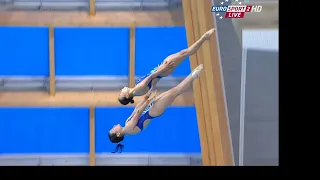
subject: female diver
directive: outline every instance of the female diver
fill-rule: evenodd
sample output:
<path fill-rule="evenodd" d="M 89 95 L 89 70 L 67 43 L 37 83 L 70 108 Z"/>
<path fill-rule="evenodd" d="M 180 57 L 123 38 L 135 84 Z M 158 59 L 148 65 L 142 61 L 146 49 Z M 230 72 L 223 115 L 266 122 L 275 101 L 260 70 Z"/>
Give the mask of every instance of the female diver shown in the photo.
<path fill-rule="evenodd" d="M 138 133 L 142 131 L 148 126 L 151 120 L 162 115 L 168 106 L 170 106 L 177 96 L 185 92 L 192 87 L 193 81 L 198 78 L 203 68 L 203 65 L 199 65 L 199 66 L 195 68 L 193 72 L 187 77 L 177 86 L 161 94 L 156 97 L 156 93 L 153 88 L 148 91 L 144 98 L 135 108 L 133 112 L 130 116 L 125 122 L 125 126 L 123 127 L 119 124 L 115 125 L 109 132 L 109 138 L 112 143 L 118 143 L 115 151 L 116 153 L 120 147 L 120 152 L 122 152 L 123 146 L 120 142 L 123 141 L 125 135 L 133 135 Z"/>
<path fill-rule="evenodd" d="M 206 40 L 209 40 L 215 29 L 211 29 L 205 33 L 200 39 L 191 46 L 190 47 L 179 52 L 168 56 L 164 61 L 155 68 L 148 74 L 140 78 L 137 82 L 134 88 L 130 88 L 126 87 L 122 88 L 119 95 L 118 100 L 122 105 L 127 105 L 130 101 L 130 103 L 134 103 L 133 97 L 136 96 L 141 96 L 147 93 L 149 89 L 154 88 L 159 80 L 163 77 L 165 77 L 171 74 L 180 63 L 187 57 L 192 55 L 196 53 L 197 51 Z"/>

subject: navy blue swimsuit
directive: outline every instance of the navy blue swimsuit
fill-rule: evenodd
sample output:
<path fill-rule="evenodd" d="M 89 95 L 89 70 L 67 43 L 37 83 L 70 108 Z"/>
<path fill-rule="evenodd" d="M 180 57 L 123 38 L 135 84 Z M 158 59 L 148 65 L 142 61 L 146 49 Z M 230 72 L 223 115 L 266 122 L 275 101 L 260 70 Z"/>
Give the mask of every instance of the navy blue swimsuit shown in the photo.
<path fill-rule="evenodd" d="M 158 70 L 158 68 L 162 63 L 159 64 L 159 65 L 152 70 L 147 75 L 143 76 L 138 80 L 136 84 L 138 84 L 144 80 L 146 78 L 150 76 L 150 75 Z M 152 85 L 153 78 L 148 84 L 149 89 L 151 89 Z M 162 77 L 163 76 L 158 76 L 155 78 L 157 78 L 161 79 Z"/>
<path fill-rule="evenodd" d="M 153 102 L 149 104 L 145 109 L 139 118 L 136 125 L 140 130 L 141 131 L 143 131 L 144 127 L 143 128 L 144 123 L 146 120 L 150 120 L 154 118 L 157 118 L 152 116 L 149 113 L 150 108 L 154 105 L 155 102 Z M 128 120 L 131 121 L 131 120 L 132 119 Z"/>
<path fill-rule="evenodd" d="M 153 102 L 149 104 L 143 112 L 138 120 L 137 124 L 136 125 L 141 131 L 145 128 L 143 126 L 144 124 L 144 123 L 146 120 L 156 118 L 152 116 L 149 113 L 150 108 L 154 105 L 154 102 Z"/>
<path fill-rule="evenodd" d="M 154 105 L 155 102 L 153 102 L 149 104 L 145 109 L 139 118 L 137 123 L 136 125 L 141 131 L 145 128 L 143 126 L 145 121 L 151 119 L 156 118 L 152 116 L 150 116 L 149 112 L 150 108 Z M 153 73 L 157 71 L 159 66 L 163 63 L 160 63 L 159 65 L 152 70 L 146 75 L 142 77 L 138 80 L 136 84 L 138 84 Z M 152 85 L 153 78 L 148 84 L 149 89 L 151 89 Z M 163 76 L 158 76 L 155 78 L 157 78 L 161 79 L 162 77 Z M 131 120 L 130 118 L 129 122 Z"/>

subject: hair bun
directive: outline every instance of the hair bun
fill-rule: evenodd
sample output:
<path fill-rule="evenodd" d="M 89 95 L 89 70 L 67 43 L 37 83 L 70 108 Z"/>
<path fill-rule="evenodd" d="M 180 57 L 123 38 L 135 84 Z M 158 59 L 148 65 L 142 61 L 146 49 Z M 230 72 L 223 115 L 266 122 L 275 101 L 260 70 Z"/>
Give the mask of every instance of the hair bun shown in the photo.
<path fill-rule="evenodd" d="M 116 147 L 115 151 L 111 152 L 112 153 L 116 153 L 117 152 L 122 153 L 122 151 L 124 147 L 124 145 L 119 142 Z M 120 150 L 120 151 L 119 152 L 119 150 Z"/>

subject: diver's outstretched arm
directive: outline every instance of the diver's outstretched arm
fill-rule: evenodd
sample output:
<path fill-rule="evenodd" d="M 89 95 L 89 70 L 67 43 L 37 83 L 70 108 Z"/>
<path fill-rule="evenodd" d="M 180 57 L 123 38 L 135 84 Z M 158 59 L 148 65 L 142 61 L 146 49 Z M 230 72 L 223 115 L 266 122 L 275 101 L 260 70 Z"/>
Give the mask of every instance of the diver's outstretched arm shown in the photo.
<path fill-rule="evenodd" d="M 143 112 L 149 104 L 154 99 L 156 95 L 156 92 L 152 92 L 148 99 L 145 100 L 141 106 L 136 108 L 134 111 L 135 112 L 129 123 L 126 123 L 126 129 L 130 131 L 130 129 L 134 129 L 134 128 L 136 125 L 139 119 L 139 118 Z"/>
<path fill-rule="evenodd" d="M 153 86 L 144 96 L 143 100 L 136 105 L 135 110 L 136 111 L 146 102 L 153 93 L 154 91 L 153 90 Z"/>
<path fill-rule="evenodd" d="M 174 65 L 174 63 L 172 62 L 166 62 L 161 65 L 160 66 L 158 69 L 149 76 L 142 81 L 143 85 L 142 83 L 143 86 L 147 86 L 150 82 L 151 81 L 155 78 L 162 74 L 162 73 L 166 71 Z"/>
<path fill-rule="evenodd" d="M 149 104 L 150 100 L 151 100 L 155 97 L 156 91 L 153 90 L 153 88 L 151 88 L 144 97 L 143 100 L 136 105 L 134 111 L 132 113 L 126 121 L 126 122 L 131 120 L 137 113 L 140 113 L 140 114 L 138 114 L 138 118 L 139 117 L 148 104 Z M 151 97 L 153 98 L 150 98 Z"/>
<path fill-rule="evenodd" d="M 143 100 L 137 104 L 134 110 L 131 115 L 127 118 L 126 122 L 131 121 L 131 120 L 137 113 L 140 108 L 147 100 L 148 99 L 143 98 Z"/>

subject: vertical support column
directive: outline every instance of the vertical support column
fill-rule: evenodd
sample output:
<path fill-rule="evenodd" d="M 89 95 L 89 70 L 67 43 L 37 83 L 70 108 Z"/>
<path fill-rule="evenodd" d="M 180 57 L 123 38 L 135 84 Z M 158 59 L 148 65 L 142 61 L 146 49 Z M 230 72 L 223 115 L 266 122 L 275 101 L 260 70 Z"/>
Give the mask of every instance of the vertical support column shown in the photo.
<path fill-rule="evenodd" d="M 214 146 L 213 133 L 211 127 L 212 126 L 210 113 L 209 104 L 209 98 L 210 94 L 208 91 L 207 85 L 206 84 L 207 78 L 204 74 L 206 73 L 204 71 L 203 74 L 200 78 L 201 96 L 203 104 L 206 130 L 207 134 L 210 159 L 210 165 L 216 165 L 216 157 L 214 156 L 215 152 Z M 199 11 L 198 7 L 197 1 L 193 1 L 191 0 L 191 7 L 192 12 L 194 29 L 196 40 L 200 39 L 204 32 L 201 32 L 200 25 L 199 16 L 198 14 L 201 9 Z M 197 53 L 198 57 L 198 65 L 200 64 L 204 64 L 204 55 L 201 47 L 198 51 Z"/>
<path fill-rule="evenodd" d="M 54 40 L 54 28 L 55 27 L 51 26 L 49 28 L 49 82 L 49 95 L 51 96 L 55 96 L 56 91 L 55 86 L 55 57 Z"/>
<path fill-rule="evenodd" d="M 136 36 L 135 29 L 136 31 L 136 26 L 134 25 L 130 27 L 130 52 L 129 69 L 129 87 L 132 88 L 135 86 L 135 46 Z"/>
<path fill-rule="evenodd" d="M 90 112 L 89 110 L 90 116 L 90 122 L 89 129 L 90 127 L 89 131 L 90 135 L 89 134 L 90 138 L 89 138 L 90 140 L 90 146 L 89 150 L 90 148 L 89 155 L 89 165 L 91 166 L 95 166 L 95 107 L 90 107 Z"/>
<path fill-rule="evenodd" d="M 203 44 L 201 51 L 203 51 L 204 59 L 204 67 L 206 79 L 206 83 L 208 91 L 209 106 L 211 119 L 215 154 L 216 160 L 216 165 L 224 166 L 227 165 L 233 165 L 231 147 L 231 143 L 229 133 L 228 118 L 227 120 L 225 105 L 222 79 L 220 62 L 217 44 L 217 38 L 214 34 L 211 38 L 209 43 L 207 42 Z M 213 15 L 210 10 L 204 10 L 209 9 L 212 5 L 212 1 L 206 0 L 208 1 L 197 1 L 198 11 L 198 15 L 200 27 L 200 32 L 204 33 L 208 30 L 215 27 Z"/>
<path fill-rule="evenodd" d="M 203 165 L 207 166 L 211 165 L 210 160 L 209 150 L 208 143 L 208 139 L 206 127 L 205 117 L 203 104 L 203 100 L 201 94 L 201 90 L 200 81 L 196 80 L 193 85 L 195 103 L 197 114 L 198 126 L 200 137 L 202 156 Z M 183 3 L 183 7 L 185 23 L 187 38 L 188 42 L 188 46 L 191 46 L 196 40 L 196 36 L 194 30 L 193 16 L 192 9 L 191 0 L 183 0 L 182 3 Z M 198 52 L 190 57 L 190 61 L 191 69 L 194 69 L 198 64 Z"/>
<path fill-rule="evenodd" d="M 96 14 L 95 4 L 95 0 L 89 0 L 89 15 L 91 16 L 95 16 Z"/>

